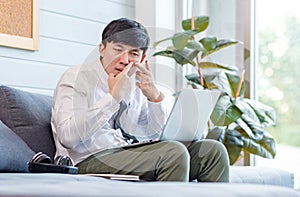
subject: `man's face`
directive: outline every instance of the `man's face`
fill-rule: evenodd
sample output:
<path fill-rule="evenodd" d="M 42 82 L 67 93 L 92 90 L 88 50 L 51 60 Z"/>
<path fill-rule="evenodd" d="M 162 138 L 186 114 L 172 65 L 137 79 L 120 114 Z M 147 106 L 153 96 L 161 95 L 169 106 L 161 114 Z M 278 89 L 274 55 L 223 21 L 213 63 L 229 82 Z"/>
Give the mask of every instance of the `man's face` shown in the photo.
<path fill-rule="evenodd" d="M 107 74 L 113 73 L 115 76 L 122 72 L 125 67 L 131 62 L 138 63 L 140 63 L 143 58 L 144 58 L 143 51 L 140 49 L 136 47 L 131 46 L 120 43 L 118 43 L 110 42 L 106 44 L 106 48 L 101 42 L 100 47 L 100 52 L 102 59 L 101 58 L 102 64 Z"/>

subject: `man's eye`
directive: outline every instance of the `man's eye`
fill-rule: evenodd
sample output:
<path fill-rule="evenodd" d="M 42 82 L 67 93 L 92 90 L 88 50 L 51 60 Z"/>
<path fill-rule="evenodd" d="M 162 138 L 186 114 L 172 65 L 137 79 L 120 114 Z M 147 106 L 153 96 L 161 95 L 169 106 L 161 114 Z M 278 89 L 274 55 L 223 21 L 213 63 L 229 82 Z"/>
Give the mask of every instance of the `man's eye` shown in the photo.
<path fill-rule="evenodd" d="M 130 53 L 134 56 L 138 57 L 139 55 L 139 53 L 134 52 Z"/>

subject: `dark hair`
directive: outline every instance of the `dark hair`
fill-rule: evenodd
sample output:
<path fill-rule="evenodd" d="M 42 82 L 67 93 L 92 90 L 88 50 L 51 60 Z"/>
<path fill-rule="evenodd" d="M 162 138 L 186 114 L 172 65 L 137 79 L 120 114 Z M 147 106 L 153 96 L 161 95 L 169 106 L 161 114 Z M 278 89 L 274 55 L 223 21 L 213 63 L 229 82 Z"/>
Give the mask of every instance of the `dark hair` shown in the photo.
<path fill-rule="evenodd" d="M 121 43 L 132 46 L 137 47 L 143 50 L 143 53 L 145 53 L 148 47 L 149 43 L 149 36 L 147 32 L 147 31 L 143 25 L 133 20 L 125 18 L 119 18 L 121 19 L 114 20 L 109 23 L 105 28 L 103 31 L 102 36 L 102 42 L 105 47 L 106 43 L 110 42 Z"/>

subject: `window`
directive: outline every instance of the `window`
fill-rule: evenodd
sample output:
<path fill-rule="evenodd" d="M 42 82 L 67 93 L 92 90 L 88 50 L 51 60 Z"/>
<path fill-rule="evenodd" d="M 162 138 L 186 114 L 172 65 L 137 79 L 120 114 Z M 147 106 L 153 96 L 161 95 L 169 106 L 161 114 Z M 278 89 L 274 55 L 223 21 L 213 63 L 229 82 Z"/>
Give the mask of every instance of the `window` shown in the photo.
<path fill-rule="evenodd" d="M 256 155 L 254 165 L 263 165 L 287 170 L 294 173 L 295 177 L 295 188 L 300 189 L 300 183 L 300 107 L 299 103 L 300 93 L 298 89 L 300 82 L 300 55 L 300 11 L 299 13 L 300 0 L 294 0 L 277 1 L 269 0 L 246 0 L 242 1 L 238 0 L 184 0 L 185 3 L 183 16 L 186 18 L 195 15 L 208 15 L 210 18 L 210 23 L 206 33 L 222 38 L 230 38 L 239 40 L 244 42 L 244 45 L 239 47 L 250 48 L 250 40 L 251 42 L 251 66 L 247 66 L 248 62 L 243 62 L 243 54 L 239 54 L 240 48 L 234 48 L 222 57 L 213 56 L 214 60 L 226 61 L 227 64 L 240 65 L 240 69 L 249 69 L 246 73 L 251 73 L 251 83 L 250 92 L 251 98 L 256 98 L 268 105 L 272 106 L 276 109 L 277 119 L 277 123 L 276 127 L 269 127 L 268 130 L 275 138 L 277 142 L 277 154 L 275 159 L 265 159 Z M 255 72 L 252 71 L 255 65 Z M 241 65 L 246 65 L 245 68 Z"/>
<path fill-rule="evenodd" d="M 272 106 L 275 107 L 277 116 L 277 126 L 269 129 L 270 133 L 274 136 L 277 142 L 277 154 L 275 160 L 269 160 L 257 157 L 256 160 L 256 165 L 265 165 L 284 169 L 295 173 L 295 186 L 298 190 L 300 187 L 300 110 L 299 100 L 300 92 L 298 89 L 300 82 L 300 70 L 299 72 L 300 58 L 299 54 L 300 52 L 300 15 L 299 11 L 300 1 L 296 0 L 275 1 L 271 0 L 255 0 L 255 26 L 257 38 L 257 44 L 255 48 L 257 51 L 257 84 L 259 84 L 257 91 L 259 100 Z"/>
<path fill-rule="evenodd" d="M 243 24 L 244 17 L 240 17 L 239 14 L 244 12 L 238 9 L 238 5 L 242 3 L 238 0 L 213 0 L 215 1 L 207 0 L 183 0 L 183 19 L 190 18 L 193 16 L 209 16 L 209 23 L 208 27 L 200 36 L 215 36 L 219 39 L 230 39 L 244 41 L 244 31 L 241 27 Z M 244 68 L 243 65 L 244 64 L 243 43 L 238 45 L 232 46 L 222 50 L 222 53 L 216 53 L 209 57 L 209 61 L 220 62 L 226 65 L 234 65 L 239 67 L 241 73 Z M 188 67 L 185 72 L 188 73 L 195 72 L 195 70 Z"/>

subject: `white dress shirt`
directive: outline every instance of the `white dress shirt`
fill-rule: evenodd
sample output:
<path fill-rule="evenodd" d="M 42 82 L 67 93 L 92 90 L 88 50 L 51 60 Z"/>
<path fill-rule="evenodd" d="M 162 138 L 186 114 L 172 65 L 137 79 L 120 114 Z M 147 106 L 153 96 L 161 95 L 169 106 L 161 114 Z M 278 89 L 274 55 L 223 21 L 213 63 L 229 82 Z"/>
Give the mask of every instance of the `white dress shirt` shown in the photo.
<path fill-rule="evenodd" d="M 56 147 L 56 157 L 59 155 L 69 155 L 74 162 L 76 164 L 93 154 L 102 150 L 121 146 L 127 144 L 122 135 L 120 129 L 114 129 L 114 118 L 120 106 L 110 94 L 107 81 L 108 77 L 98 57 L 91 61 L 68 69 L 61 78 L 55 90 L 52 111 L 51 124 Z M 150 101 L 144 96 L 139 88 L 135 87 L 129 96 L 124 99 L 127 104 L 127 108 L 120 118 L 121 128 L 126 132 L 134 136 L 140 141 L 158 138 L 167 119 L 167 109 L 164 101 L 155 103 Z"/>

